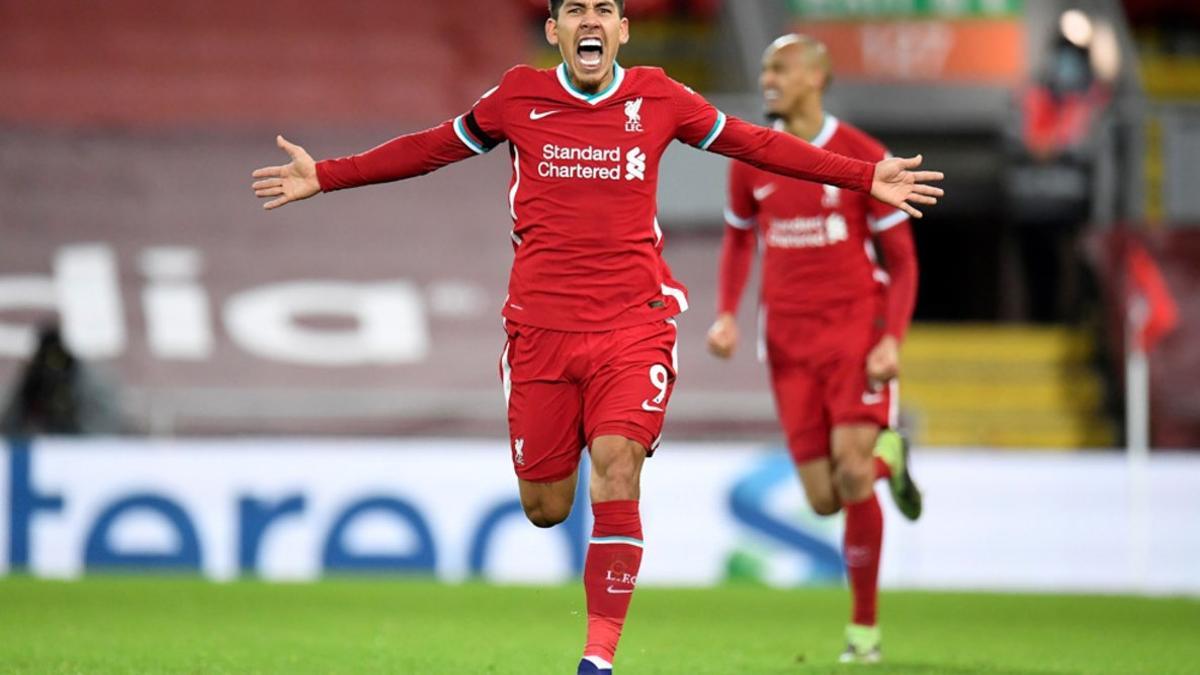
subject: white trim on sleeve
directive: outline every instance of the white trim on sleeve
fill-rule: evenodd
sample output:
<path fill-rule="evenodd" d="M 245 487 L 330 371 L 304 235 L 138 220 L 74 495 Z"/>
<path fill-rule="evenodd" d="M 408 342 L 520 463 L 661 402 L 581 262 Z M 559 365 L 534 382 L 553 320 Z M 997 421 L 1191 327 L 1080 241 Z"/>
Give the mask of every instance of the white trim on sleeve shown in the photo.
<path fill-rule="evenodd" d="M 876 219 L 872 217 L 868 217 L 868 224 L 871 231 L 877 234 L 883 232 L 896 226 L 909 219 L 909 215 L 905 212 L 901 210 L 897 210 L 892 213 L 880 219 Z"/>
<path fill-rule="evenodd" d="M 711 146 L 721 134 L 725 128 L 727 119 L 725 114 L 721 111 L 717 111 L 718 115 L 717 119 L 712 129 L 708 134 L 701 142 L 698 147 L 703 150 L 708 150 Z"/>
<path fill-rule="evenodd" d="M 454 121 L 452 126 L 458 138 L 470 149 L 475 153 L 481 155 L 486 153 L 486 149 L 471 139 L 467 134 L 464 127 L 464 116 L 458 116 Z"/>
<path fill-rule="evenodd" d="M 724 211 L 724 216 L 726 224 L 737 229 L 746 230 L 752 229 L 755 222 L 755 217 L 744 218 L 737 216 L 735 212 L 727 206 Z"/>

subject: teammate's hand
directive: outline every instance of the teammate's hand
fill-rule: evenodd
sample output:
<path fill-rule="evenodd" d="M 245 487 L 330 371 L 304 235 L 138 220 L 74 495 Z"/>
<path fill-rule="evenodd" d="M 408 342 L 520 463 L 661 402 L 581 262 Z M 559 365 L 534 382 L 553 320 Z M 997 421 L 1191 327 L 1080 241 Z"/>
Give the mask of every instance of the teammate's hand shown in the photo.
<path fill-rule="evenodd" d="M 941 188 L 925 184 L 931 181 L 941 181 L 944 177 L 943 173 L 935 171 L 915 171 L 922 161 L 921 154 L 911 158 L 889 158 L 877 163 L 872 184 L 871 194 L 874 198 L 903 210 L 915 218 L 922 218 L 922 213 L 911 204 L 935 205 L 939 197 L 945 194 Z"/>
<path fill-rule="evenodd" d="M 866 368 L 868 379 L 873 387 L 881 386 L 898 376 L 899 370 L 899 345 L 897 339 L 890 335 L 885 335 L 867 356 Z"/>
<path fill-rule="evenodd" d="M 738 334 L 735 317 L 729 313 L 721 313 L 710 328 L 707 335 L 707 343 L 709 351 L 718 358 L 727 359 L 731 357 L 736 347 L 738 339 Z"/>
<path fill-rule="evenodd" d="M 301 147 L 291 143 L 279 135 L 276 139 L 277 145 L 289 155 L 292 161 L 286 165 L 265 167 L 255 170 L 252 175 L 257 181 L 251 184 L 258 198 L 275 198 L 264 204 L 264 209 L 274 209 L 289 203 L 308 198 L 320 192 L 320 186 L 317 177 L 314 159 Z"/>

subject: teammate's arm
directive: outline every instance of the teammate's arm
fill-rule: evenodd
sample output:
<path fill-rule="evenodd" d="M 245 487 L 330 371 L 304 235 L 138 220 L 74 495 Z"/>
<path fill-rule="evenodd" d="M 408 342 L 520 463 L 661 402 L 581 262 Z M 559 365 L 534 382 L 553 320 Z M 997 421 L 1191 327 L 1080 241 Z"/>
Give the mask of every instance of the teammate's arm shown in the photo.
<path fill-rule="evenodd" d="M 890 280 L 887 293 L 886 332 L 901 342 L 904 338 L 911 321 L 915 305 L 918 281 L 918 266 L 910 225 L 905 222 L 876 235 L 876 240 L 880 248 Z"/>
<path fill-rule="evenodd" d="M 748 166 L 736 162 L 731 165 L 729 181 L 729 205 L 725 212 L 726 228 L 719 260 L 718 277 L 718 297 L 717 318 L 707 333 L 707 341 L 710 352 L 720 358 L 730 358 L 736 348 L 738 340 L 736 316 L 741 296 L 748 278 L 754 256 L 756 203 L 752 196 Z"/>
<path fill-rule="evenodd" d="M 915 306 L 918 278 L 918 266 L 909 223 L 905 220 L 876 234 L 876 241 L 880 248 L 890 280 L 886 295 L 885 335 L 868 355 L 866 367 L 868 376 L 873 382 L 882 383 L 889 381 L 899 374 L 899 348 L 909 327 Z"/>

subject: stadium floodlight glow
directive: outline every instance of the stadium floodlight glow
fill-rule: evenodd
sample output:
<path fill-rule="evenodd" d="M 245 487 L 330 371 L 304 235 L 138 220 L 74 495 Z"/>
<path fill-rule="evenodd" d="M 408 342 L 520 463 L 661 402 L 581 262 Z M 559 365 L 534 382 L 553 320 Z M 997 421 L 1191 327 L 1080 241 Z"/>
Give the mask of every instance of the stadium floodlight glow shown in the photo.
<path fill-rule="evenodd" d="M 1120 73 L 1121 65 L 1121 53 L 1119 43 L 1115 31 L 1110 23 L 1103 21 L 1098 21 L 1095 27 L 1090 53 L 1090 59 L 1092 67 L 1100 79 L 1106 82 L 1111 82 L 1116 80 Z"/>
<path fill-rule="evenodd" d="M 1078 9 L 1070 9 L 1063 12 L 1059 20 L 1060 29 L 1064 37 L 1077 47 L 1084 48 L 1090 45 L 1093 35 L 1093 23 L 1086 13 Z"/>

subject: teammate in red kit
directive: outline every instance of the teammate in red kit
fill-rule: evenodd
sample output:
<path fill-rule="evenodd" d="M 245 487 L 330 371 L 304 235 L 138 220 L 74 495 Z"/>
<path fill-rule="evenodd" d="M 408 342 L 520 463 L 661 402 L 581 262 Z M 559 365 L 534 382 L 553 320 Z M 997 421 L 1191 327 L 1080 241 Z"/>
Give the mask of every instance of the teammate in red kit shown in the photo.
<path fill-rule="evenodd" d="M 739 162 L 730 171 L 726 234 L 720 259 L 718 317 L 709 332 L 709 351 L 728 359 L 738 342 L 735 317 L 754 254 L 756 227 L 763 244 L 759 355 L 768 362 L 778 413 L 810 505 L 821 516 L 846 511 L 844 554 L 853 597 L 853 611 L 842 661 L 877 661 L 881 656 L 877 612 L 877 588 L 883 521 L 873 482 L 887 477 L 899 509 L 912 520 L 920 516 L 921 496 L 907 469 L 907 446 L 896 432 L 898 352 L 915 304 L 917 268 L 907 212 L 842 188 L 782 177 Z M 829 60 L 824 45 L 806 36 L 786 35 L 771 45 L 765 53 L 761 78 L 768 111 L 780 131 L 811 140 L 812 145 L 872 162 L 888 157 L 884 148 L 867 134 L 824 112 L 821 93 L 829 80 Z M 876 259 L 875 246 L 882 250 L 886 272 Z"/>
<path fill-rule="evenodd" d="M 508 337 L 499 363 L 508 410 L 511 455 L 526 515 L 537 527 L 550 527 L 568 518 L 583 448 L 591 450 L 591 504 L 595 521 L 583 571 L 589 625 L 579 673 L 609 673 L 639 570 L 643 546 L 638 500 L 641 464 L 656 449 L 677 371 L 675 315 L 687 309 L 687 290 L 673 278 L 661 255 L 663 243 L 656 217 L 657 172 L 663 151 L 674 140 L 755 163 L 765 169 L 867 193 L 917 214 L 912 204 L 933 204 L 942 191 L 924 183 L 942 178 L 937 172 L 916 171 L 920 158 L 865 162 L 822 151 L 796 139 L 727 116 L 656 68 L 621 68 L 615 56 L 629 34 L 621 0 L 550 0 L 545 37 L 560 49 L 564 64 L 550 70 L 514 67 L 466 113 L 437 127 L 395 139 L 359 155 L 315 163 L 303 149 L 280 138 L 276 142 L 292 157 L 289 164 L 255 170 L 253 188 L 269 210 L 323 192 L 417 176 L 507 143 L 513 167 L 507 206 L 515 255 L 503 314 Z"/>

